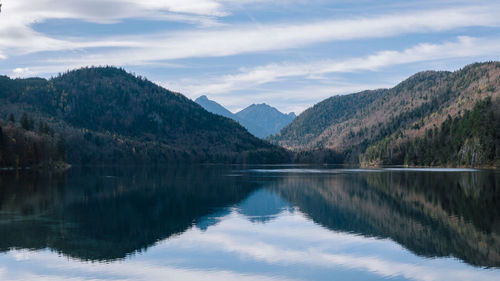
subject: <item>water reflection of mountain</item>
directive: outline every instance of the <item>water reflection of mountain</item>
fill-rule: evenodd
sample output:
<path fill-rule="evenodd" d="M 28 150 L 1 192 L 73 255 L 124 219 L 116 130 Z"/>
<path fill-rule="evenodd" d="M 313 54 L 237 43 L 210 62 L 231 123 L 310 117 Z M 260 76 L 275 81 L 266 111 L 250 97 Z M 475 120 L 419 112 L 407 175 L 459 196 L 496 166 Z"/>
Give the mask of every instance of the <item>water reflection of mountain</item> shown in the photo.
<path fill-rule="evenodd" d="M 48 248 L 78 259 L 99 261 L 119 259 L 137 251 L 145 250 L 156 242 L 181 233 L 195 225 L 204 231 L 234 210 L 254 222 L 266 223 L 277 217 L 285 210 L 292 211 L 295 206 L 317 223 L 332 230 L 386 238 L 390 238 L 415 253 L 429 257 L 453 256 L 473 265 L 500 267 L 500 173 L 445 173 L 401 172 L 285 175 L 262 178 L 258 175 L 244 176 L 225 176 L 232 173 L 223 168 L 177 167 L 166 169 L 72 169 L 65 175 L 40 175 L 33 173 L 0 173 L 0 252 L 14 248 L 37 249 Z"/>
<path fill-rule="evenodd" d="M 282 199 L 279 195 L 274 192 L 267 189 L 259 189 L 250 194 L 245 200 L 238 205 L 238 212 L 243 215 L 247 217 L 250 221 L 264 223 L 268 222 L 279 215 L 282 212 L 286 210 L 293 211 L 292 206 L 287 202 Z"/>
<path fill-rule="evenodd" d="M 0 175 L 0 252 L 13 248 L 41 249 L 46 247 L 72 257 L 87 260 L 110 260 L 122 258 L 131 253 L 145 249 L 158 241 L 183 232 L 205 216 L 222 207 L 233 205 L 247 197 L 255 188 L 255 184 L 240 181 L 238 177 L 226 177 L 222 175 L 227 172 L 218 168 L 202 169 L 197 168 L 181 168 L 135 171 L 128 169 L 82 170 L 70 170 L 66 176 L 23 174 L 17 178 L 13 173 Z"/>
<path fill-rule="evenodd" d="M 359 233 L 368 236 L 390 238 L 417 254 L 429 257 L 455 256 L 470 264 L 484 266 L 500 267 L 500 175 L 492 173 L 446 173 L 384 172 L 382 173 L 351 173 L 327 176 L 286 177 L 269 186 L 318 223 L 332 230 Z"/>

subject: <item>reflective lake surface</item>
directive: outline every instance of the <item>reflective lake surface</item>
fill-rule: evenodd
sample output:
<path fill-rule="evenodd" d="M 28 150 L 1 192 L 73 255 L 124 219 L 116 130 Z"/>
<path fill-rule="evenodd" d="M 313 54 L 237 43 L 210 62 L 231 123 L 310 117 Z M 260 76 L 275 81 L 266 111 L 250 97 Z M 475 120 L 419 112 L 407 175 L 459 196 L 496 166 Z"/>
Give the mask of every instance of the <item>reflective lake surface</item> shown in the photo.
<path fill-rule="evenodd" d="M 135 169 L 131 168 L 71 169 L 65 174 L 43 174 L 7 171 L 0 172 L 0 280 L 416 280 L 500 280 L 500 172 L 460 169 L 343 169 L 290 166 L 254 167 L 192 166 L 167 168 Z"/>

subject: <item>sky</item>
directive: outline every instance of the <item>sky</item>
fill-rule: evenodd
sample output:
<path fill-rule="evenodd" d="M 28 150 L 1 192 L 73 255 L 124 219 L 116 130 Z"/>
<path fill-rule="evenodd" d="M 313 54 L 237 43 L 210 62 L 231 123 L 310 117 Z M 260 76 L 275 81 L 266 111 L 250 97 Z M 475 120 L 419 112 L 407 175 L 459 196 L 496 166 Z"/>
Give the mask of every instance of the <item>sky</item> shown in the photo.
<path fill-rule="evenodd" d="M 418 1 L 316 0 L 104 0 L 0 0 L 2 4 L 0 16 L 0 74 L 12 77 L 42 77 L 49 78 L 66 71 L 86 66 L 117 66 L 144 77 L 168 89 L 181 93 L 194 100 L 199 96 L 206 95 L 234 112 L 254 103 L 267 103 L 284 112 L 301 112 L 314 104 L 334 95 L 353 93 L 361 90 L 392 87 L 416 72 L 428 70 L 456 70 L 475 62 L 500 60 L 500 1 L 422 0 Z"/>

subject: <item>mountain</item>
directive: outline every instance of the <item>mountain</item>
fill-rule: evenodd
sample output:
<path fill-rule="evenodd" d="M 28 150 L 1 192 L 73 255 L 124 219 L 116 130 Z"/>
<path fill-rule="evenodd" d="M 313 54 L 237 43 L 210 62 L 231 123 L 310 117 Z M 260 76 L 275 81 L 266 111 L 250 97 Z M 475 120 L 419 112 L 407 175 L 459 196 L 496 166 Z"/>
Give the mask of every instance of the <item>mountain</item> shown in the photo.
<path fill-rule="evenodd" d="M 182 95 L 165 89 L 141 77 L 137 77 L 117 68 L 111 67 L 94 67 L 75 70 L 48 80 L 38 78 L 24 79 L 11 79 L 4 76 L 0 77 L 0 113 L 5 119 L 12 114 L 17 121 L 24 111 L 29 114 L 29 118 L 46 124 L 54 134 L 63 138 L 66 146 L 67 159 L 69 163 L 136 163 L 149 164 L 165 162 L 218 162 L 230 163 L 287 161 L 287 152 L 253 136 L 237 123 L 227 118 L 209 113 L 200 106 Z"/>
<path fill-rule="evenodd" d="M 246 128 L 251 134 L 260 138 L 265 138 L 280 131 L 284 127 L 290 123 L 295 117 L 294 113 L 285 114 L 280 112 L 279 110 L 266 104 L 253 104 L 246 108 L 235 114 L 231 112 L 218 103 L 207 98 L 204 94 L 194 101 L 200 105 L 209 112 L 230 118 L 236 121 Z"/>
<path fill-rule="evenodd" d="M 204 95 L 196 99 L 195 102 L 202 106 L 203 108 L 212 113 L 220 115 L 234 120 L 244 127 L 252 134 L 257 137 L 262 138 L 266 137 L 267 135 L 262 127 L 250 120 L 240 118 L 215 101 L 210 100 Z"/>
<path fill-rule="evenodd" d="M 292 122 L 296 116 L 293 112 L 288 114 L 284 114 L 275 108 L 264 103 L 262 104 L 253 104 L 242 110 L 236 113 L 236 116 L 242 119 L 247 120 L 252 120 L 252 122 L 256 123 L 262 127 L 266 133 L 264 137 L 274 134 L 278 133 L 284 127 Z"/>
<path fill-rule="evenodd" d="M 333 151 L 343 156 L 341 162 L 358 163 L 364 165 L 398 164 L 436 166 L 500 166 L 500 62 L 475 63 L 455 72 L 439 71 L 428 71 L 417 73 L 391 89 L 382 89 L 328 98 L 305 111 L 277 135 L 270 138 L 271 142 L 302 153 L 315 155 L 312 151 Z"/>
<path fill-rule="evenodd" d="M 234 114 L 218 103 L 214 101 L 210 100 L 209 100 L 207 96 L 203 95 L 196 99 L 195 102 L 200 105 L 205 109 L 210 112 L 216 114 L 235 120 L 239 122 L 239 120 L 234 119 L 236 118 Z"/>

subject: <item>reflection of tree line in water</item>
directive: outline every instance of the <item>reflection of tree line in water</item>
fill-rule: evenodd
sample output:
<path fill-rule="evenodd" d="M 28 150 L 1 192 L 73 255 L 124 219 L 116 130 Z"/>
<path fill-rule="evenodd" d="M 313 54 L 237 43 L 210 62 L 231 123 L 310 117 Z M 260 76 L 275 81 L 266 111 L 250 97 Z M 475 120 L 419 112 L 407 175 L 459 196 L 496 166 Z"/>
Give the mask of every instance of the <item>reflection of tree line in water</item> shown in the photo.
<path fill-rule="evenodd" d="M 87 260 L 110 260 L 122 258 L 136 251 L 144 250 L 158 241 L 183 232 L 196 223 L 198 218 L 209 214 L 218 208 L 232 205 L 244 199 L 250 192 L 256 188 L 254 184 L 242 182 L 236 177 L 221 177 L 219 169 L 179 169 L 135 171 L 129 170 L 100 171 L 92 170 L 71 170 L 66 176 L 52 177 L 39 176 L 34 174 L 17 178 L 5 175 L 1 176 L 0 198 L 2 221 L 0 225 L 0 250 L 4 251 L 14 247 L 37 249 L 48 247 L 69 256 Z M 57 188 L 62 184 L 66 188 Z"/>
<path fill-rule="evenodd" d="M 229 172 L 221 168 L 209 168 L 192 167 L 155 170 L 109 169 L 99 170 L 71 169 L 66 176 L 51 175 L 23 174 L 16 178 L 15 174 L 0 174 L 0 251 L 15 247 L 37 249 L 48 247 L 69 256 L 87 260 L 111 260 L 121 258 L 136 251 L 144 250 L 158 241 L 183 232 L 195 224 L 208 226 L 217 222 L 210 222 L 210 214 L 240 203 L 245 215 L 257 214 L 266 217 L 258 211 L 266 210 L 275 211 L 272 206 L 258 207 L 263 198 L 272 205 L 273 200 L 268 193 L 253 192 L 264 186 L 288 200 L 316 222 L 332 230 L 354 232 L 368 236 L 389 237 L 417 254 L 427 256 L 455 256 L 471 264 L 485 266 L 500 266 L 500 240 L 499 219 L 500 175 L 491 173 L 423 173 L 399 172 L 348 174 L 325 176 L 299 176 L 276 178 L 266 178 L 262 181 L 245 177 L 226 176 Z M 285 206 L 278 199 L 278 207 Z"/>
<path fill-rule="evenodd" d="M 382 173 L 343 174 L 326 177 L 288 177 L 272 186 L 281 196 L 295 205 L 316 222 L 332 230 L 360 233 L 367 236 L 390 238 L 419 255 L 430 257 L 454 256 L 470 264 L 484 266 L 500 266 L 500 212 L 498 208 L 500 196 L 500 174 L 470 173 L 463 174 L 451 173 L 439 173 L 386 172 Z"/>

